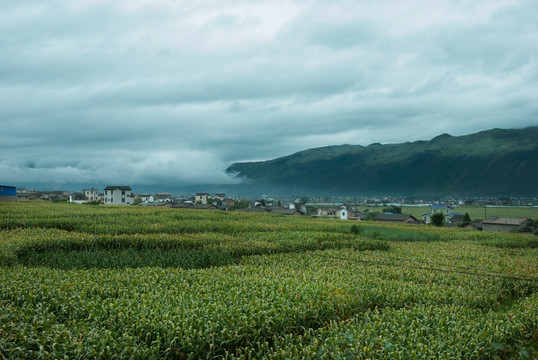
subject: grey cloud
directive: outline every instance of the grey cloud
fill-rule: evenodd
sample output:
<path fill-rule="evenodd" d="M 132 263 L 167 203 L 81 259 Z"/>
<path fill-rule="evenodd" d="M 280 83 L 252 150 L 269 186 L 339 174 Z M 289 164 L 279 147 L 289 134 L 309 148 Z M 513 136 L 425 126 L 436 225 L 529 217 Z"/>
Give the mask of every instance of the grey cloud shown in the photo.
<path fill-rule="evenodd" d="M 496 127 L 520 127 L 536 124 L 538 83 L 538 30 L 532 15 L 538 8 L 534 1 L 458 3 L 440 2 L 444 16 L 437 15 L 427 3 L 421 8 L 390 0 L 367 4 L 344 2 L 236 2 L 147 4 L 134 0 L 125 5 L 112 1 L 93 3 L 62 2 L 54 3 L 7 1 L 0 17 L 1 44 L 0 61 L 0 171 L 7 181 L 20 183 L 35 179 L 87 182 L 94 181 L 154 183 L 233 183 L 223 170 L 234 161 L 268 159 L 313 147 L 345 143 L 399 142 L 428 139 L 445 132 L 458 135 Z M 292 6 L 284 13 L 279 7 Z"/>

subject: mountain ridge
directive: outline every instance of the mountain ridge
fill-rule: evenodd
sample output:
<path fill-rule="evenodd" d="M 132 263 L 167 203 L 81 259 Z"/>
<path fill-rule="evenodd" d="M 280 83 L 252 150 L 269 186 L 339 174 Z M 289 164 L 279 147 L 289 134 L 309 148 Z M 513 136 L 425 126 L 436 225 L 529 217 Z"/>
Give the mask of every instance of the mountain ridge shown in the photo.
<path fill-rule="evenodd" d="M 253 184 L 271 185 L 283 189 L 303 189 L 309 192 L 324 194 L 387 194 L 414 195 L 418 194 L 441 195 L 451 194 L 474 195 L 529 195 L 536 196 L 538 180 L 538 125 L 521 129 L 493 129 L 462 136 L 442 134 L 427 141 L 422 140 L 397 144 L 343 145 L 334 145 L 304 150 L 290 155 L 266 161 L 237 163 L 231 165 L 226 171 Z"/>

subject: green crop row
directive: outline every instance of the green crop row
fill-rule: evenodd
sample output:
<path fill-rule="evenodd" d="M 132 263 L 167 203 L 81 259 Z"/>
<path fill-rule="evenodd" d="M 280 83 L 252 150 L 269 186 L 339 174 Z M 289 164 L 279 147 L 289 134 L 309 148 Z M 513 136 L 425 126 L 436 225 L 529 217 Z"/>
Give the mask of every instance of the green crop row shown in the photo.
<path fill-rule="evenodd" d="M 466 317 L 471 312 L 480 316 L 484 323 L 481 336 L 466 344 L 462 339 L 458 346 L 467 348 L 470 353 L 490 349 L 493 343 L 522 344 L 536 328 L 536 307 L 535 286 L 530 282 L 435 273 L 411 269 L 368 265 L 357 261 L 368 257 L 367 253 L 349 253 L 346 249 L 309 255 L 303 254 L 287 254 L 253 257 L 238 265 L 199 270 L 144 268 L 139 269 L 62 271 L 52 269 L 15 267 L 4 270 L 0 285 L 3 289 L 0 301 L 6 311 L 2 312 L 3 335 L 1 347 L 6 358 L 24 357 L 27 350 L 26 357 L 106 357 L 108 352 L 126 358 L 202 358 L 227 355 L 240 357 L 251 352 L 255 357 L 270 356 L 284 352 L 282 357 L 291 357 L 297 347 L 307 349 L 308 340 L 284 346 L 290 339 L 308 335 L 334 345 L 333 338 L 340 336 L 341 329 L 331 330 L 336 324 L 357 333 L 354 351 L 366 355 L 367 342 L 359 341 L 360 336 L 371 338 L 372 351 L 385 340 L 400 347 L 409 348 L 402 338 L 405 324 L 390 316 L 399 312 L 417 322 L 415 310 L 425 308 L 452 309 L 451 316 L 459 321 L 434 324 L 439 319 L 432 319 L 432 327 L 407 340 L 416 347 L 420 342 L 427 344 L 433 334 L 451 333 L 458 324 L 466 332 Z M 497 331 L 497 317 L 521 310 L 527 316 L 515 316 L 512 324 Z M 375 314 L 375 327 L 364 328 L 352 324 Z M 350 261 L 337 260 L 345 255 Z M 376 332 L 378 327 L 387 329 L 383 332 Z M 323 346 L 312 350 L 323 351 Z"/>
<path fill-rule="evenodd" d="M 538 250 L 526 243 L 533 235 L 480 233 L 458 229 L 370 224 L 341 221 L 254 214 L 128 207 L 80 206 L 69 204 L 0 204 L 0 359 L 67 358 L 146 359 L 266 358 L 271 359 L 327 358 L 438 359 L 536 358 L 538 333 Z"/>
<path fill-rule="evenodd" d="M 286 231 L 313 231 L 346 234 L 360 234 L 366 237 L 397 241 L 440 241 L 440 232 L 428 232 L 418 227 L 392 227 L 363 224 L 351 226 L 348 221 L 320 219 L 314 220 L 310 218 L 268 214 L 258 214 L 235 212 L 174 209 L 155 209 L 135 207 L 101 207 L 79 206 L 75 204 L 60 204 L 32 203 L 30 204 L 15 204 L 8 206 L 0 206 L 0 215 L 2 219 L 0 229 L 9 230 L 24 228 L 57 229 L 82 233 L 116 235 L 139 234 L 191 234 L 207 232 L 236 235 L 244 233 Z"/>
<path fill-rule="evenodd" d="M 391 247 L 387 241 L 364 238 L 350 234 L 299 231 L 293 232 L 287 230 L 280 232 L 242 233 L 235 236 L 217 233 L 180 234 L 174 235 L 165 233 L 159 234 L 107 235 L 71 232 L 54 229 L 26 228 L 0 232 L 0 265 L 23 264 L 29 266 L 46 266 L 63 268 L 126 267 L 134 267 L 149 266 L 194 268 L 216 266 L 239 261 L 244 256 L 278 253 L 311 251 L 316 250 L 346 248 L 359 251 L 372 250 L 387 250 Z"/>

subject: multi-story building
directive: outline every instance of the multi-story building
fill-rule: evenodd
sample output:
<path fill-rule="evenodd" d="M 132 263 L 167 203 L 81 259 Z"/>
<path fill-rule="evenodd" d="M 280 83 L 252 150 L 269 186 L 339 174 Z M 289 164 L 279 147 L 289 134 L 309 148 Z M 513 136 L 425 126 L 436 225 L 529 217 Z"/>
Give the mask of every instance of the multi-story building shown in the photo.
<path fill-rule="evenodd" d="M 206 204 L 208 203 L 208 199 L 211 197 L 209 193 L 198 193 L 196 194 L 195 195 L 195 203 L 202 204 Z"/>
<path fill-rule="evenodd" d="M 95 201 L 100 200 L 99 197 L 99 190 L 92 187 L 91 189 L 84 189 L 81 191 L 84 195 L 88 201 Z"/>
<path fill-rule="evenodd" d="M 133 196 L 131 188 L 128 186 L 107 186 L 104 190 L 104 205 L 129 205 L 133 204 L 134 200 L 134 196 Z"/>

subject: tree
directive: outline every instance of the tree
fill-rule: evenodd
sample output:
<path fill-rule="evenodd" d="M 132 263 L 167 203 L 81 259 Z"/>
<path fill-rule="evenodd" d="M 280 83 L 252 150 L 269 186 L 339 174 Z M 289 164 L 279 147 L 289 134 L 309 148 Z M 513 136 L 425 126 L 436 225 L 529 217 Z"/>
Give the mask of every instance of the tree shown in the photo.
<path fill-rule="evenodd" d="M 133 204 L 136 205 L 141 203 L 142 201 L 142 199 L 138 196 L 136 196 L 133 201 Z"/>
<path fill-rule="evenodd" d="M 436 213 L 431 216 L 431 224 L 437 226 L 442 227 L 444 223 L 444 214 L 440 212 Z"/>
<path fill-rule="evenodd" d="M 397 206 L 390 206 L 392 207 L 385 208 L 383 209 L 383 213 L 390 213 L 397 214 L 401 214 L 401 208 Z"/>
<path fill-rule="evenodd" d="M 249 207 L 249 202 L 245 200 L 237 200 L 236 202 L 235 200 L 234 208 L 237 209 L 244 209 Z"/>
<path fill-rule="evenodd" d="M 267 205 L 265 199 L 261 199 L 261 206 L 266 207 Z"/>
<path fill-rule="evenodd" d="M 368 212 L 366 215 L 365 220 L 372 221 L 374 220 L 377 215 L 379 215 L 379 212 Z"/>

